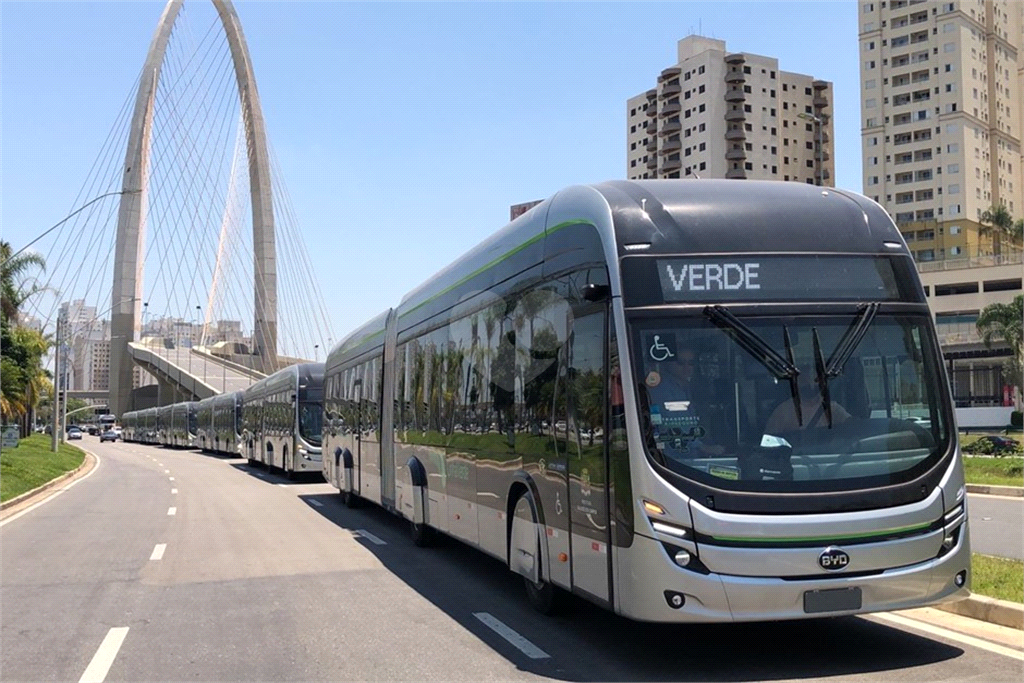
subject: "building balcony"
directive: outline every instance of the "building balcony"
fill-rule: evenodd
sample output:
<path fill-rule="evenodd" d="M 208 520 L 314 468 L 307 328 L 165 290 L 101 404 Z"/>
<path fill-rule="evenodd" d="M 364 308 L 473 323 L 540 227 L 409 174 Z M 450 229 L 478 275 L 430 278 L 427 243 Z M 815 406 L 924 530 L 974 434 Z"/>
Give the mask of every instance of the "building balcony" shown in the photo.
<path fill-rule="evenodd" d="M 681 124 L 678 122 L 669 121 L 667 122 L 662 122 L 661 126 L 658 130 L 658 134 L 663 137 L 673 133 L 679 132 L 681 129 Z"/>
<path fill-rule="evenodd" d="M 656 134 L 658 129 L 656 118 L 655 120 L 648 121 L 648 124 L 645 131 L 648 135 L 652 136 Z"/>
<path fill-rule="evenodd" d="M 725 78 L 726 83 L 745 83 L 745 75 L 742 70 L 737 68 L 737 69 L 728 71 Z"/>
<path fill-rule="evenodd" d="M 746 95 L 742 88 L 729 88 L 725 94 L 725 100 L 728 102 L 740 102 L 746 99 L 745 95 Z"/>
<path fill-rule="evenodd" d="M 657 167 L 657 155 L 650 155 L 646 163 L 647 168 L 652 169 Z"/>
<path fill-rule="evenodd" d="M 678 151 L 681 149 L 681 141 L 678 139 L 667 139 L 662 142 L 661 149 L 662 154 L 666 154 Z"/>
<path fill-rule="evenodd" d="M 668 80 L 672 78 L 677 77 L 681 74 L 681 69 L 678 67 L 668 67 L 662 71 L 659 78 L 662 80 Z"/>
<path fill-rule="evenodd" d="M 680 94 L 682 88 L 677 84 L 672 84 L 670 85 L 664 85 L 660 90 L 659 97 L 662 99 L 666 99 Z"/>
<path fill-rule="evenodd" d="M 681 110 L 681 105 L 678 103 L 669 103 L 661 106 L 658 110 L 660 114 L 667 116 L 678 114 Z"/>
<path fill-rule="evenodd" d="M 742 65 L 745 61 L 745 56 L 741 53 L 734 53 L 726 56 L 724 61 L 728 64 L 735 64 Z"/>
<path fill-rule="evenodd" d="M 662 172 L 670 172 L 678 170 L 681 168 L 681 160 L 677 158 L 675 159 L 667 159 L 663 160 L 662 167 Z"/>
<path fill-rule="evenodd" d="M 745 140 L 745 131 L 739 128 L 731 129 L 726 132 L 725 137 L 726 140 L 735 141 L 741 141 Z"/>
<path fill-rule="evenodd" d="M 745 170 L 741 169 L 731 169 L 726 172 L 725 177 L 727 179 L 746 179 Z"/>
<path fill-rule="evenodd" d="M 645 147 L 648 152 L 656 151 L 657 147 L 657 138 L 652 135 L 648 140 Z"/>
<path fill-rule="evenodd" d="M 657 89 L 651 89 L 647 91 L 646 91 L 645 95 L 648 100 L 655 100 L 657 97 Z"/>
<path fill-rule="evenodd" d="M 813 97 L 812 103 L 815 108 L 823 108 L 828 106 L 828 100 L 824 95 L 818 94 Z"/>
<path fill-rule="evenodd" d="M 741 109 L 731 109 L 725 113 L 725 120 L 731 122 L 740 121 L 744 121 L 746 117 L 745 112 Z"/>
<path fill-rule="evenodd" d="M 728 151 L 725 156 L 726 159 L 732 161 L 742 161 L 746 159 L 745 151 L 741 148 L 733 148 Z"/>
<path fill-rule="evenodd" d="M 659 111 L 655 103 L 651 102 L 646 110 L 647 117 L 652 118 L 656 117 Z"/>
<path fill-rule="evenodd" d="M 812 88 L 817 91 L 825 90 L 829 87 L 829 83 L 827 81 L 819 80 L 815 80 L 812 84 Z"/>

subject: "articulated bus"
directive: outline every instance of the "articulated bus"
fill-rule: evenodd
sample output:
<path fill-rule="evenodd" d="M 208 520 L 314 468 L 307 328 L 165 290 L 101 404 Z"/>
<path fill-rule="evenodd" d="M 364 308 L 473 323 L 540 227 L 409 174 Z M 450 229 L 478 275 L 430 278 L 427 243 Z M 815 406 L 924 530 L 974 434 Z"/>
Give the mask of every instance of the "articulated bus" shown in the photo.
<path fill-rule="evenodd" d="M 198 424 L 197 419 L 198 402 L 180 402 L 168 406 L 164 406 L 157 409 L 160 438 L 159 442 L 165 446 L 177 448 L 192 448 L 195 444 Z"/>
<path fill-rule="evenodd" d="M 498 558 L 524 579 L 528 600 L 547 613 L 568 591 L 632 619 L 660 622 L 755 621 L 852 614 L 922 606 L 966 597 L 970 583 L 970 553 L 963 469 L 950 395 L 935 331 L 911 253 L 882 207 L 855 193 L 794 183 L 717 180 L 613 181 L 563 190 L 512 222 L 331 349 L 325 368 L 324 476 L 352 505 L 367 499 L 407 519 L 417 545 L 441 531 Z"/>
<path fill-rule="evenodd" d="M 240 454 L 242 412 L 242 390 L 230 393 L 212 396 L 199 402 L 197 409 L 197 420 L 198 424 L 196 445 L 204 451 L 227 455 L 236 456 Z"/>
<path fill-rule="evenodd" d="M 122 417 L 122 440 L 128 442 L 155 444 L 160 444 L 157 416 L 159 408 L 150 408 L 125 413 Z"/>
<path fill-rule="evenodd" d="M 306 363 L 289 366 L 255 383 L 242 392 L 242 454 L 252 464 L 261 463 L 270 468 L 279 468 L 289 476 L 302 472 L 322 472 L 321 449 L 323 401 L 323 363 Z"/>

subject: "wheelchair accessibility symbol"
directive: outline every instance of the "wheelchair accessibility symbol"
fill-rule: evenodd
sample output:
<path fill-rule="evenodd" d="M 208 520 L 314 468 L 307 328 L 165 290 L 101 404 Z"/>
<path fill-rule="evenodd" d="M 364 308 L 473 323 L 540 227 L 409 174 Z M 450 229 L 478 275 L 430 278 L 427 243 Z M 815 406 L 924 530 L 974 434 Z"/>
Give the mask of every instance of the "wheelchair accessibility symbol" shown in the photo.
<path fill-rule="evenodd" d="M 654 343 L 649 350 L 650 357 L 657 362 L 661 362 L 673 357 L 675 356 L 668 347 L 660 342 L 660 335 L 654 335 Z"/>

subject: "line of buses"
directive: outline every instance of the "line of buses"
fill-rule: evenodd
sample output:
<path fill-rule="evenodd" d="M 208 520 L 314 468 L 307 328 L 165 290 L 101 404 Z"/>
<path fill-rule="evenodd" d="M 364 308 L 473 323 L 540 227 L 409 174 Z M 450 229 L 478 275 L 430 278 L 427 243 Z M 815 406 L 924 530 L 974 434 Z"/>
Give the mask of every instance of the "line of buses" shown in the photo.
<path fill-rule="evenodd" d="M 441 532 L 478 548 L 523 577 L 528 600 L 547 613 L 569 592 L 633 619 L 668 622 L 775 620 L 895 610 L 960 599 L 969 593 L 970 559 L 964 477 L 951 397 L 934 326 L 913 259 L 894 223 L 878 204 L 851 192 L 790 183 L 704 180 L 611 182 L 566 189 L 519 217 L 334 346 L 325 363 L 289 367 L 236 394 L 124 415 L 125 438 L 237 455 L 292 473 L 317 469 L 351 506 L 368 500 L 406 519 L 418 546 Z"/>

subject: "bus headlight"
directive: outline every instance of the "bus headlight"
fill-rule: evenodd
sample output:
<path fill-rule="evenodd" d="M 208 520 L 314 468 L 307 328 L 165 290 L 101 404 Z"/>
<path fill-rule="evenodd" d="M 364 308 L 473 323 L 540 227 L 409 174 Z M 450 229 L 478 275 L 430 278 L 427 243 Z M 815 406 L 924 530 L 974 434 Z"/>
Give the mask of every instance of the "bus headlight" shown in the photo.
<path fill-rule="evenodd" d="M 683 539 L 693 540 L 693 536 L 691 530 L 685 527 L 651 519 L 652 527 L 655 531 L 678 538 Z"/>

